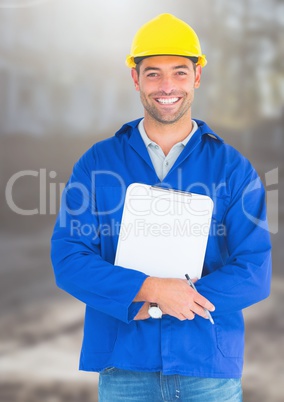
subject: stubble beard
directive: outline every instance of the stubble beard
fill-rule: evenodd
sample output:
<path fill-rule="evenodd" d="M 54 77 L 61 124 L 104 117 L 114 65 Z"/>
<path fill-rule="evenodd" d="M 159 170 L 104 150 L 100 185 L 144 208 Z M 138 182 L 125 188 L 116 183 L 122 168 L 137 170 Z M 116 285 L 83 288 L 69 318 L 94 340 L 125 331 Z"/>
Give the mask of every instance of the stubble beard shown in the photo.
<path fill-rule="evenodd" d="M 192 98 L 191 100 L 187 99 L 186 93 L 170 94 L 170 96 L 174 96 L 181 97 L 182 95 L 182 103 L 176 112 L 173 113 L 169 111 L 170 113 L 162 112 L 154 105 L 155 99 L 150 103 L 144 93 L 140 91 L 140 96 L 141 102 L 143 106 L 146 111 L 152 118 L 152 119 L 161 124 L 169 125 L 174 124 L 179 121 L 182 117 L 188 113 L 191 108 L 192 102 Z M 164 96 L 166 94 L 160 95 L 162 94 L 154 94 L 155 97 Z"/>

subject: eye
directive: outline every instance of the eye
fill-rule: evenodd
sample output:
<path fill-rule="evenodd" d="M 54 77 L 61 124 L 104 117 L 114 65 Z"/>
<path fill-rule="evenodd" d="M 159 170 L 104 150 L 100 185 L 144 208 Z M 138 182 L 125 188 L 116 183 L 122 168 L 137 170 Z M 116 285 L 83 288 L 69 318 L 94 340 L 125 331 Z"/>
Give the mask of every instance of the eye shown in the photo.
<path fill-rule="evenodd" d="M 147 77 L 157 77 L 158 75 L 158 73 L 154 72 L 147 74 Z"/>
<path fill-rule="evenodd" d="M 178 70 L 177 75 L 184 76 L 182 75 L 186 75 L 188 74 L 184 71 L 179 71 Z"/>

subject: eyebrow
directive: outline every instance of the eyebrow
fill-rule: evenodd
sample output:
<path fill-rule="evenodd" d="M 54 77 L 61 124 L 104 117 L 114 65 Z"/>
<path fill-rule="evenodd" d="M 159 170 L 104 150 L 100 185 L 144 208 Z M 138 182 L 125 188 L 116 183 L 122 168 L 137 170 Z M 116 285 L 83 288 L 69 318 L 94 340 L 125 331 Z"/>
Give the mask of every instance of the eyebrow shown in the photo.
<path fill-rule="evenodd" d="M 157 67 L 153 67 L 150 66 L 146 67 L 145 68 L 143 71 L 143 73 L 144 73 L 151 70 L 151 71 L 155 70 L 153 71 L 160 71 L 161 69 Z M 186 69 L 190 70 L 189 69 L 188 65 L 184 64 L 186 65 L 181 65 L 175 66 L 174 65 L 173 70 L 182 69 Z"/>

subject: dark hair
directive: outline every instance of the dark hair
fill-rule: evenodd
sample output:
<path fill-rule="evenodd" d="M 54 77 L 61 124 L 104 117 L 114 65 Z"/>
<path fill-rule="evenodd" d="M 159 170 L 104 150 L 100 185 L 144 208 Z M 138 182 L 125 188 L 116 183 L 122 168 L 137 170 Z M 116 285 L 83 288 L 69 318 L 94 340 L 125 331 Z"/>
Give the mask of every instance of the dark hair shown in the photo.
<path fill-rule="evenodd" d="M 149 57 L 153 57 L 154 55 L 152 56 L 136 57 L 135 56 L 134 61 L 136 65 L 136 67 L 135 68 L 139 76 L 140 70 L 140 68 L 141 64 L 140 64 L 142 60 Z M 194 74 L 196 71 L 196 66 L 198 61 L 198 57 L 185 56 L 181 56 L 181 57 L 185 57 L 192 61 L 193 62 Z M 160 55 L 158 56 L 162 56 L 164 55 Z"/>

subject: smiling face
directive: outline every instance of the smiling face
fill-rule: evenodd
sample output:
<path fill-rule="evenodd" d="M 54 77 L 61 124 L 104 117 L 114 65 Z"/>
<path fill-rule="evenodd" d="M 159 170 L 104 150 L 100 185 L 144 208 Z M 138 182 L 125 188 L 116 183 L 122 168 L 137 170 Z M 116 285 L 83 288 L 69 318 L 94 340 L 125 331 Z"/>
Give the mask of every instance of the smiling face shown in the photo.
<path fill-rule="evenodd" d="M 140 92 L 141 101 L 144 108 L 145 116 L 145 120 L 149 121 L 153 120 L 161 124 L 173 124 L 179 122 L 191 120 L 191 107 L 194 97 L 194 89 L 199 87 L 201 74 L 201 66 L 194 67 L 192 61 L 184 57 L 176 56 L 154 56 L 143 59 L 139 67 L 139 74 L 136 69 L 132 69 L 132 76 L 136 90 Z"/>

